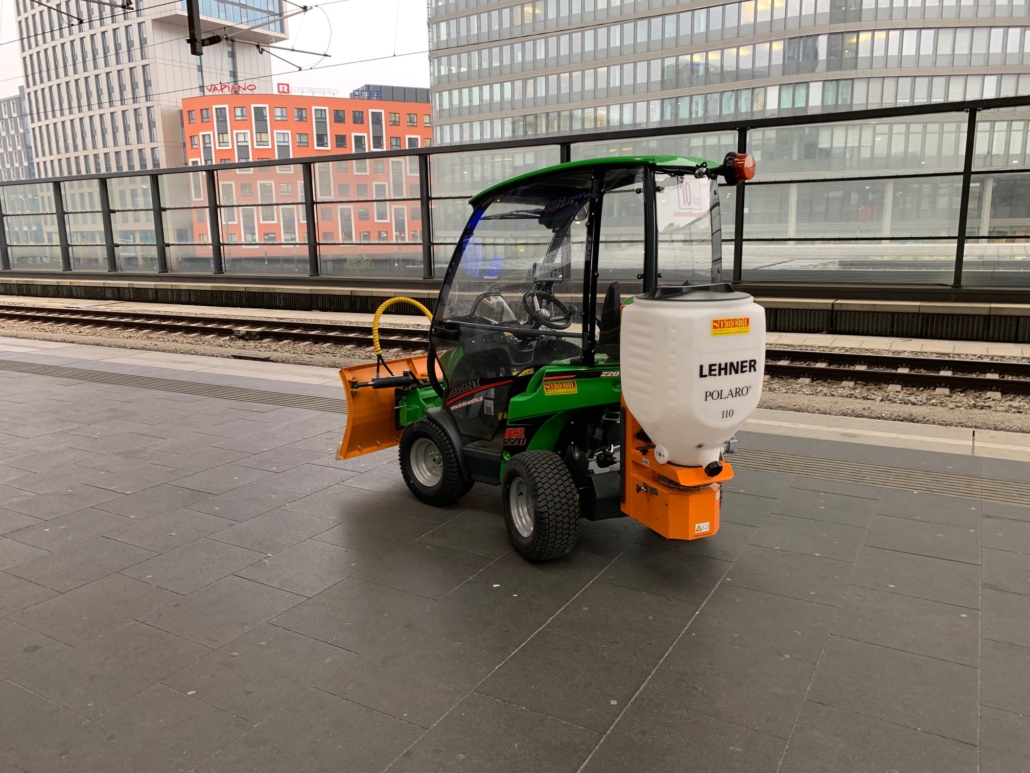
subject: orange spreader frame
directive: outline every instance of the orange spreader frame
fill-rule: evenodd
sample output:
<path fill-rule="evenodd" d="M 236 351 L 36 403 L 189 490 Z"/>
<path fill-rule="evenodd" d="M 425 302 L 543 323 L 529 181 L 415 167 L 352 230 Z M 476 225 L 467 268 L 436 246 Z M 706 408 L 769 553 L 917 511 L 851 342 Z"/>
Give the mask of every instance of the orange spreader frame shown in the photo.
<path fill-rule="evenodd" d="M 397 426 L 396 392 L 395 388 L 375 389 L 370 387 L 356 388 L 352 384 L 369 382 L 378 374 L 375 362 L 341 369 L 340 374 L 346 396 L 347 412 L 347 423 L 344 437 L 337 455 L 339 459 L 347 459 L 398 445 L 402 432 Z M 392 360 L 387 363 L 394 375 L 400 375 L 405 371 L 410 371 L 421 380 L 427 378 L 427 356 L 419 356 Z M 380 365 L 379 375 L 389 375 Z"/>
<path fill-rule="evenodd" d="M 718 531 L 720 523 L 721 483 L 733 477 L 731 465 L 723 460 L 723 469 L 717 476 L 709 477 L 702 468 L 686 467 L 660 463 L 655 460 L 653 446 L 635 437 L 642 429 L 623 401 L 624 417 L 624 438 L 622 462 L 625 467 L 622 511 L 668 539 L 691 540 L 712 536 Z"/>

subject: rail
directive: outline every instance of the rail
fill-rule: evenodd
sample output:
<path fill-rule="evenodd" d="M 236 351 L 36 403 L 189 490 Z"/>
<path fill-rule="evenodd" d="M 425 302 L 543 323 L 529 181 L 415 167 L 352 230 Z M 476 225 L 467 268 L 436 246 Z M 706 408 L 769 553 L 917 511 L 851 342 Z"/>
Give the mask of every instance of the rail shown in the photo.
<path fill-rule="evenodd" d="M 723 189 L 721 203 L 723 252 L 735 282 L 795 285 L 910 286 L 1030 292 L 1030 95 L 993 99 L 692 124 L 613 131 L 585 131 L 572 137 L 541 136 L 462 145 L 135 171 L 0 185 L 0 275 L 105 277 L 114 274 L 163 280 L 206 277 L 210 280 L 274 278 L 281 283 L 338 285 L 358 281 L 427 281 L 441 276 L 469 212 L 468 197 L 508 177 L 563 161 L 616 155 L 677 154 L 719 159 L 729 150 L 751 151 L 758 159 L 758 177 L 743 187 Z M 253 149 L 256 156 L 274 154 L 271 147 Z"/>

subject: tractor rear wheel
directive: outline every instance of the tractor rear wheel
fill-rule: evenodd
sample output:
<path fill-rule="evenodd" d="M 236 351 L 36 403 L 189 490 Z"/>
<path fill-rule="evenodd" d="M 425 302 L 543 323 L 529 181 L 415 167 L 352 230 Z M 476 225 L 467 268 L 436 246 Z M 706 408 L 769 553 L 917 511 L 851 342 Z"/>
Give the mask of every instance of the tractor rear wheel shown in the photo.
<path fill-rule="evenodd" d="M 517 552 L 529 561 L 538 562 L 558 558 L 567 554 L 572 550 L 577 540 L 580 514 L 579 495 L 570 471 L 561 457 L 550 451 L 527 451 L 514 456 L 507 464 L 502 487 L 503 505 L 506 524 L 511 541 Z"/>
<path fill-rule="evenodd" d="M 409 425 L 402 434 L 399 451 L 400 466 L 403 478 L 409 489 L 418 499 L 430 505 L 443 506 L 455 503 L 473 487 L 473 481 L 462 474 L 457 451 L 444 431 L 430 419 L 422 418 Z"/>

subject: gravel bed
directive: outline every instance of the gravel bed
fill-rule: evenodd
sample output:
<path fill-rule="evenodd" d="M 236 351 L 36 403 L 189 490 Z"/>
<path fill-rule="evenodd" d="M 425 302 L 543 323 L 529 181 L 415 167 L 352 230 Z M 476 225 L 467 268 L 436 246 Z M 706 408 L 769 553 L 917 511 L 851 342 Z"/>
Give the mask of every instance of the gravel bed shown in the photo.
<path fill-rule="evenodd" d="M 884 419 L 938 425 L 1022 432 L 1030 432 L 1030 396 L 1010 395 L 994 398 L 981 391 L 954 391 L 949 395 L 938 395 L 933 390 L 905 387 L 900 391 L 888 392 L 885 385 L 856 385 L 848 388 L 837 382 L 821 382 L 817 380 L 805 385 L 792 378 L 772 378 L 765 382 L 761 407 L 809 413 Z M 373 347 L 269 340 L 243 340 L 215 335 L 172 333 L 161 331 L 77 327 L 50 323 L 0 320 L 0 336 L 220 357 L 268 357 L 271 362 L 339 368 L 374 360 Z M 387 359 L 424 352 L 420 347 L 413 350 L 397 349 L 383 350 Z M 840 349 L 784 346 L 779 348 L 836 351 Z M 863 352 L 871 350 L 844 350 Z"/>
<path fill-rule="evenodd" d="M 1012 355 L 955 353 L 955 354 L 908 350 L 857 348 L 836 347 L 808 345 L 782 344 L 777 343 L 769 346 L 769 348 L 783 350 L 833 352 L 837 353 L 891 355 L 916 357 L 996 361 L 1008 361 L 1030 363 L 1030 358 Z"/>

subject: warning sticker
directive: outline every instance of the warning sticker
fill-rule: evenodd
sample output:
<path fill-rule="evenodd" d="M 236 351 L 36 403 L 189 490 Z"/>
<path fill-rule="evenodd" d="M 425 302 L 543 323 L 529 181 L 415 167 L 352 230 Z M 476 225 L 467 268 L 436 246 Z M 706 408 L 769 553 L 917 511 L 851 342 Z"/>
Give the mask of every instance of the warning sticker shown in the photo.
<path fill-rule="evenodd" d="M 700 522 L 695 525 L 695 535 L 700 534 L 708 533 L 710 530 L 710 522 Z"/>
<path fill-rule="evenodd" d="M 543 385 L 545 396 L 560 395 L 567 395 L 578 394 L 578 385 L 576 380 L 573 379 L 569 380 L 561 380 L 545 381 Z"/>
<path fill-rule="evenodd" d="M 744 334 L 750 333 L 750 317 L 738 317 L 732 318 L 712 319 L 711 330 L 713 336 Z"/>

